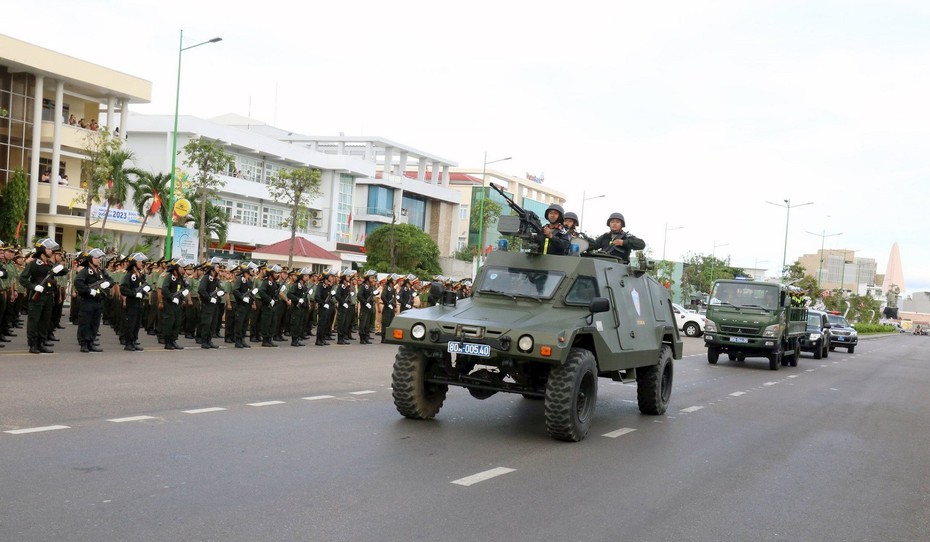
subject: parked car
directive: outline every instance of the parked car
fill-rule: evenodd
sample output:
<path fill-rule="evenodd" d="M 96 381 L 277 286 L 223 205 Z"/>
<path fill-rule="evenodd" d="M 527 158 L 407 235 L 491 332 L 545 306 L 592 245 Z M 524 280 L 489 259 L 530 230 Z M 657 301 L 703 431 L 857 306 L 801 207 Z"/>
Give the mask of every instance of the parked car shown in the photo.
<path fill-rule="evenodd" d="M 816 310 L 807 310 L 807 334 L 800 339 L 800 350 L 808 352 L 813 352 L 815 360 L 828 357 L 831 341 L 831 325 L 825 312 Z"/>
<path fill-rule="evenodd" d="M 700 337 L 704 332 L 704 317 L 697 313 L 689 310 L 678 304 L 672 303 L 673 309 L 677 323 L 678 328 L 688 337 Z"/>
<path fill-rule="evenodd" d="M 831 323 L 830 336 L 831 336 L 829 350 L 832 351 L 838 346 L 845 347 L 850 354 L 854 352 L 855 347 L 858 343 L 858 333 L 848 321 L 838 313 L 830 313 L 827 320 Z"/>

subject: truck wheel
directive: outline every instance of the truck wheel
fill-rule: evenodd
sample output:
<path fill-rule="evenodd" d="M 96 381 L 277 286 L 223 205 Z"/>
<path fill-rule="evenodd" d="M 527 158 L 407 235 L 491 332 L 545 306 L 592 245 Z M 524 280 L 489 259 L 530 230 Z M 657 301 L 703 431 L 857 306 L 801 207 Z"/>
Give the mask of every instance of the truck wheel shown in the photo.
<path fill-rule="evenodd" d="M 735 354 L 731 353 L 727 354 L 727 355 L 729 361 L 734 361 L 738 358 L 737 357 Z"/>
<path fill-rule="evenodd" d="M 707 352 L 708 360 L 709 364 L 717 364 L 719 356 L 719 350 L 713 347 L 709 347 Z"/>
<path fill-rule="evenodd" d="M 795 341 L 794 346 L 793 354 L 790 361 L 790 367 L 797 367 L 799 362 L 800 354 L 800 346 L 799 342 Z"/>
<path fill-rule="evenodd" d="M 637 393 L 638 405 L 641 413 L 649 415 L 660 415 L 665 413 L 671 393 L 673 380 L 673 365 L 671 348 L 667 345 L 663 345 L 660 351 L 657 365 L 644 368 L 637 368 Z"/>
<path fill-rule="evenodd" d="M 744 355 L 740 355 L 736 357 L 736 361 L 741 362 L 745 362 L 746 356 Z"/>
<path fill-rule="evenodd" d="M 778 349 L 774 352 L 769 354 L 769 366 L 770 370 L 778 370 L 782 362 L 783 355 L 783 344 L 779 343 Z"/>
<path fill-rule="evenodd" d="M 827 345 L 828 344 L 824 344 L 823 349 L 823 358 L 828 358 L 829 354 L 829 349 Z"/>
<path fill-rule="evenodd" d="M 696 337 L 700 336 L 701 332 L 699 327 L 697 323 L 692 322 L 688 322 L 684 327 L 684 332 L 686 336 L 691 337 Z"/>
<path fill-rule="evenodd" d="M 818 343 L 815 347 L 814 352 L 814 359 L 821 359 L 824 357 L 823 353 L 824 349 L 823 348 L 822 343 Z"/>
<path fill-rule="evenodd" d="M 593 420 L 597 396 L 597 368 L 595 359 L 589 350 L 578 348 L 572 348 L 565 363 L 552 368 L 546 385 L 545 402 L 544 406 L 546 426 L 549 434 L 556 439 L 577 442 L 584 439 Z"/>
<path fill-rule="evenodd" d="M 850 354 L 854 353 L 855 346 L 849 346 L 847 349 L 848 353 Z"/>
<path fill-rule="evenodd" d="M 424 351 L 406 346 L 400 346 L 393 365 L 392 381 L 394 404 L 399 413 L 408 418 L 419 419 L 432 419 L 439 411 L 447 394 L 448 386 L 423 382 L 430 362 Z"/>

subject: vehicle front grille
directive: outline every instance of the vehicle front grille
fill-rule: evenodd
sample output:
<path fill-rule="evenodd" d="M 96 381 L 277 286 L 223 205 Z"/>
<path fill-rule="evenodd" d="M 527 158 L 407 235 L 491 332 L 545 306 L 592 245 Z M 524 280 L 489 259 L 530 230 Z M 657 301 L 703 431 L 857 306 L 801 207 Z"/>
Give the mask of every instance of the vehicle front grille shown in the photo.
<path fill-rule="evenodd" d="M 850 332 L 847 330 L 831 330 L 831 334 L 837 336 L 849 336 Z"/>
<path fill-rule="evenodd" d="M 720 327 L 721 333 L 732 335 L 757 336 L 761 333 L 761 328 L 757 326 L 744 325 L 738 326 L 731 326 L 725 325 Z"/>

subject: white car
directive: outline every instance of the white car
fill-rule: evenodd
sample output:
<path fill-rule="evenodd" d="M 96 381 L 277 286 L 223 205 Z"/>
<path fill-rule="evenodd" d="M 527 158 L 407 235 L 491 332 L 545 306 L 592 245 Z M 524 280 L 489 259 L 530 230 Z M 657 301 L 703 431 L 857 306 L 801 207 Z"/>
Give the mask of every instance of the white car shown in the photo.
<path fill-rule="evenodd" d="M 683 306 L 673 303 L 673 310 L 677 323 L 678 328 L 683 332 L 685 336 L 692 337 L 700 337 L 704 332 L 704 317 L 697 313 L 684 308 Z"/>

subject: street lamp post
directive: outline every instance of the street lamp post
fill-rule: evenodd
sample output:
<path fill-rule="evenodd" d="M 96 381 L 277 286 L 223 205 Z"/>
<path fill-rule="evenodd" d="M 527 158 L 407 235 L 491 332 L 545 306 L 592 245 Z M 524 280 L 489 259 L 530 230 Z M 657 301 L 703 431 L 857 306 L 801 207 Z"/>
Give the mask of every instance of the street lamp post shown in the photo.
<path fill-rule="evenodd" d="M 718 244 L 714 241 L 712 252 L 712 264 L 710 278 L 711 288 L 713 284 L 716 258 L 715 255 L 716 248 L 728 246 L 728 243 Z"/>
<path fill-rule="evenodd" d="M 606 194 L 602 194 L 597 196 L 585 197 L 586 193 L 587 192 L 583 191 L 582 202 L 581 210 L 579 214 L 579 223 L 578 227 L 580 228 L 580 224 L 583 224 L 585 202 L 589 200 L 597 199 L 606 197 Z"/>
<path fill-rule="evenodd" d="M 679 230 L 684 228 L 686 226 L 681 226 L 670 228 L 669 229 L 668 224 L 666 221 L 665 226 L 665 230 L 664 232 L 663 243 L 662 260 L 665 261 L 666 255 L 666 249 L 667 235 L 669 231 Z"/>
<path fill-rule="evenodd" d="M 789 221 L 790 215 L 790 209 L 793 207 L 799 207 L 813 204 L 813 202 L 809 202 L 801 204 L 797 204 L 793 205 L 790 203 L 790 199 L 785 199 L 783 204 L 766 201 L 766 203 L 786 208 L 786 219 L 785 236 L 783 254 L 783 260 L 781 272 L 784 277 L 785 271 L 786 259 Z"/>
<path fill-rule="evenodd" d="M 820 253 L 818 272 L 818 295 L 820 294 L 822 281 L 822 271 L 824 260 L 824 251 L 825 239 L 828 237 L 842 235 L 842 233 L 836 233 L 826 234 L 825 230 L 820 234 L 808 231 L 807 233 L 817 236 L 821 237 L 822 243 Z M 845 254 L 844 259 L 845 261 Z"/>
<path fill-rule="evenodd" d="M 171 177 L 169 189 L 168 209 L 169 217 L 173 216 L 173 209 L 175 201 L 176 167 L 177 143 L 178 130 L 179 102 L 182 52 L 206 44 L 219 42 L 223 39 L 218 37 L 186 47 L 183 46 L 183 29 L 180 33 L 178 60 L 178 72 L 176 86 L 176 99 L 173 123 L 172 150 L 171 155 Z M 170 259 L 172 255 L 173 233 L 174 223 L 172 219 L 167 227 L 165 254 L 165 260 Z"/>
<path fill-rule="evenodd" d="M 484 237 L 483 233 L 484 213 L 484 202 L 487 196 L 486 195 L 485 187 L 487 183 L 486 176 L 486 166 L 493 163 L 511 160 L 513 157 L 508 157 L 497 159 L 490 161 L 487 160 L 487 153 L 485 150 L 482 174 L 482 188 L 480 196 L 479 234 L 478 239 L 478 248 L 479 250 L 478 261 L 481 261 L 484 249 Z"/>

